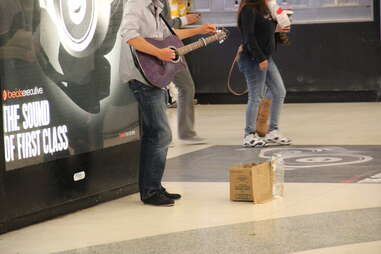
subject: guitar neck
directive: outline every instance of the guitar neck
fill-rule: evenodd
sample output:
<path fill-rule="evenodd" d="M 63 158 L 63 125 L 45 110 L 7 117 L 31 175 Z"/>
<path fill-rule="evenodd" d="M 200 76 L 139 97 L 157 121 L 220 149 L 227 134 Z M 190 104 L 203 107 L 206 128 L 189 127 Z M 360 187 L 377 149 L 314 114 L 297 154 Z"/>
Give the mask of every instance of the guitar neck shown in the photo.
<path fill-rule="evenodd" d="M 217 34 L 215 35 L 213 35 L 206 38 L 202 38 L 195 42 L 185 46 L 177 49 L 177 54 L 181 56 L 185 55 L 191 52 L 200 48 L 205 47 L 209 44 L 219 40 L 219 38 Z"/>

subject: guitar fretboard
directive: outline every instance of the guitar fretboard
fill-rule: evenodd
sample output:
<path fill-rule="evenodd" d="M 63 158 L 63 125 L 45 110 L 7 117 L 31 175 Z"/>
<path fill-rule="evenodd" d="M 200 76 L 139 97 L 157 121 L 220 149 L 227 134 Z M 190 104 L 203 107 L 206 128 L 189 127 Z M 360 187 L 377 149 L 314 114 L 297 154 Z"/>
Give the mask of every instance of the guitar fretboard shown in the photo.
<path fill-rule="evenodd" d="M 185 46 L 177 49 L 177 54 L 181 56 L 185 55 L 195 50 L 200 48 L 205 47 L 209 44 L 219 40 L 221 38 L 216 34 L 206 38 L 202 38 L 195 42 Z"/>

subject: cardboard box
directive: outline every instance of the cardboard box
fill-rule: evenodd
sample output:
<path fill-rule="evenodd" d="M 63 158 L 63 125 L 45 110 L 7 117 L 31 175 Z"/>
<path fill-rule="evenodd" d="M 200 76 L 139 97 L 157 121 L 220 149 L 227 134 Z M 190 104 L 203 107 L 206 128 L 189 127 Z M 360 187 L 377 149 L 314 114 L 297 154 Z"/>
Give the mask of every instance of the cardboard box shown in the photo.
<path fill-rule="evenodd" d="M 265 203 L 273 199 L 273 186 L 274 182 L 273 171 L 271 162 L 267 162 L 259 164 L 252 164 L 236 166 L 230 169 L 230 199 L 233 201 L 242 201 L 258 203 Z"/>
<path fill-rule="evenodd" d="M 252 182 L 252 167 L 256 165 L 255 164 L 249 165 L 236 166 L 230 169 L 230 199 L 233 201 L 253 201 Z"/>

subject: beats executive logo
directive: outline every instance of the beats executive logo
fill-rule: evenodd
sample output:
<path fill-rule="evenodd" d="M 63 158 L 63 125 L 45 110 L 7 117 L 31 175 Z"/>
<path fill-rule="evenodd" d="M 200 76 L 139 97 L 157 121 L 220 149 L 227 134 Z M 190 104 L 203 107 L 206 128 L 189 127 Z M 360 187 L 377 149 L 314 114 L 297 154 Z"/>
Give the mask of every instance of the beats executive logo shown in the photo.
<path fill-rule="evenodd" d="M 36 87 L 32 89 L 21 90 L 21 89 L 13 91 L 5 90 L 3 90 L 2 94 L 3 100 L 4 102 L 11 99 L 16 99 L 25 97 L 41 95 L 44 94 L 44 91 L 42 87 Z"/>

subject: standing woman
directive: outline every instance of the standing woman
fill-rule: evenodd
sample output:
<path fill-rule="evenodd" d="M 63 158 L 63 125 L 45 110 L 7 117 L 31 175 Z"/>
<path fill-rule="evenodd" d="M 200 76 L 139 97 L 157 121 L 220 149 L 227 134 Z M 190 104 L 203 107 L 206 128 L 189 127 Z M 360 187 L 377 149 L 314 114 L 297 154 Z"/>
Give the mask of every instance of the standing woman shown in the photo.
<path fill-rule="evenodd" d="M 245 131 L 244 146 L 249 147 L 263 147 L 270 143 L 274 143 L 282 145 L 287 145 L 291 144 L 291 140 L 280 133 L 278 125 L 281 111 L 286 94 L 286 90 L 280 73 L 272 57 L 276 47 L 275 32 L 289 32 L 289 28 L 285 29 L 279 28 L 271 17 L 271 13 L 267 6 L 267 0 L 242 0 L 240 6 L 238 20 L 238 25 L 243 41 L 243 50 L 239 62 L 240 70 L 244 73 L 248 88 L 249 94 L 246 115 L 246 126 Z M 258 110 L 266 87 L 269 89 L 272 95 L 271 116 L 269 132 L 264 139 L 256 133 L 256 121 L 258 114 Z"/>

